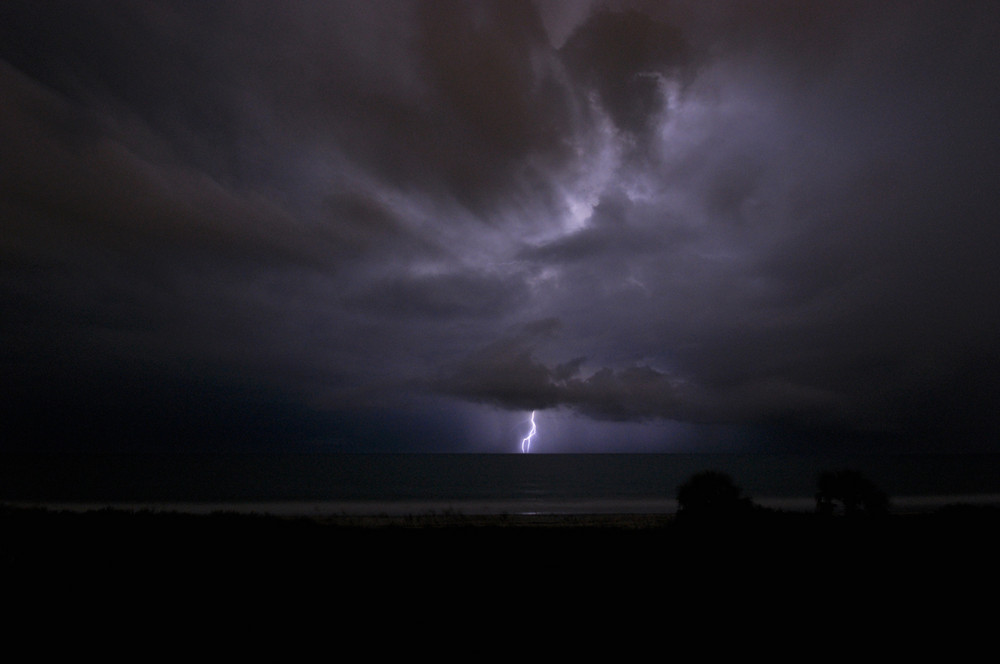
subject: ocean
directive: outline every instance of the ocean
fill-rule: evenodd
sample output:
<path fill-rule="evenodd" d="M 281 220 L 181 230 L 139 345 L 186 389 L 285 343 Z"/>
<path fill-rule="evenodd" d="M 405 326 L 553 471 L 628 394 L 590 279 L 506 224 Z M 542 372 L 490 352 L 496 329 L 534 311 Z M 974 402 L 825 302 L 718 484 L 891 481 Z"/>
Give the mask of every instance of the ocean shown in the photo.
<path fill-rule="evenodd" d="M 1000 454 L 857 454 L 853 455 L 741 454 L 265 454 L 162 453 L 155 454 L 0 454 L 0 503 L 71 509 L 114 507 L 202 512 L 225 510 L 291 514 L 409 514 L 443 512 L 486 514 L 525 513 L 667 513 L 675 511 L 677 488 L 698 471 L 711 470 L 727 473 L 755 503 L 780 509 L 811 510 L 820 472 L 847 468 L 861 472 L 888 495 L 895 510 L 922 510 L 949 503 L 1000 503 Z"/>

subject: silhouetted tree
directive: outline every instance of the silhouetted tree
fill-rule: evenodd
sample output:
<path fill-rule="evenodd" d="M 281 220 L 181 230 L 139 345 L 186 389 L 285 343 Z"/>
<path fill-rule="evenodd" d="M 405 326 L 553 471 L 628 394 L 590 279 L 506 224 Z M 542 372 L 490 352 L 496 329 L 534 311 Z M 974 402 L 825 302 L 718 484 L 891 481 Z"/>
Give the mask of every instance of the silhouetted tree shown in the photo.
<path fill-rule="evenodd" d="M 888 496 L 858 471 L 850 470 L 826 471 L 819 476 L 818 491 L 816 495 L 817 512 L 821 514 L 835 514 L 840 509 L 845 516 L 870 515 L 885 515 L 888 511 L 889 503 Z"/>
<path fill-rule="evenodd" d="M 753 506 L 750 498 L 742 495 L 742 490 L 727 474 L 716 471 L 704 471 L 694 475 L 678 489 L 677 497 L 680 515 L 687 517 L 710 518 L 730 518 L 747 514 L 752 511 Z"/>

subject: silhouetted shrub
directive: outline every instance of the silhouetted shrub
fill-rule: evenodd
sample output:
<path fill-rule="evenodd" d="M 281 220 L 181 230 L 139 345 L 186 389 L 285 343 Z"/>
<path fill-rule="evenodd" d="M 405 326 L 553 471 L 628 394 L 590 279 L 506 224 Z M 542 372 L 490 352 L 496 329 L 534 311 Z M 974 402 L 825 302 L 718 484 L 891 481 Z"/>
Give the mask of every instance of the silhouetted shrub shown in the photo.
<path fill-rule="evenodd" d="M 679 508 L 678 515 L 687 518 L 693 517 L 704 519 L 732 518 L 748 514 L 754 509 L 751 499 L 742 495 L 742 490 L 727 474 L 716 471 L 704 471 L 694 475 L 678 489 L 677 497 Z"/>
<path fill-rule="evenodd" d="M 861 515 L 878 516 L 888 514 L 889 497 L 858 471 L 850 470 L 822 472 L 818 482 L 818 491 L 816 495 L 817 512 L 826 515 L 841 513 L 846 516 L 856 516 Z"/>

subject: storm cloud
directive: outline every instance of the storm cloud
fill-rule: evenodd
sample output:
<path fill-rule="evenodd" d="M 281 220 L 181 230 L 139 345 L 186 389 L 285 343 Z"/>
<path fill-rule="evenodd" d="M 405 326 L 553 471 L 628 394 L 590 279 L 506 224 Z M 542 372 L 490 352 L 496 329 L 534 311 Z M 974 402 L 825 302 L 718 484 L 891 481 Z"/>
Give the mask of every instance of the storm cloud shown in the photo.
<path fill-rule="evenodd" d="M 5 446 L 316 446 L 327 449 L 515 451 L 517 418 L 542 409 L 599 425 L 641 423 L 662 450 L 675 449 L 670 426 L 727 427 L 734 445 L 887 445 L 908 449 L 995 448 L 1000 408 L 1000 269 L 997 6 L 987 2 L 417 2 L 19 2 L 0 5 L 0 328 Z M 608 440 L 607 451 L 628 450 L 628 441 Z"/>

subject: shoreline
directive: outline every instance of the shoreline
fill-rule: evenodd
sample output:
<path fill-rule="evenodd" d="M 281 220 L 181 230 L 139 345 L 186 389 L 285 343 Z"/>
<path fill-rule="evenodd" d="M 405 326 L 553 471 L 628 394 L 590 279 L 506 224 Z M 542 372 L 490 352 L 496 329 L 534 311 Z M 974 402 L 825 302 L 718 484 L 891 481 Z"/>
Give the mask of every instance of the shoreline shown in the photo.
<path fill-rule="evenodd" d="M 488 500 L 484 499 L 458 500 L 437 499 L 363 500 L 266 500 L 194 501 L 0 500 L 0 507 L 16 509 L 39 509 L 57 512 L 91 512 L 105 510 L 136 512 L 199 514 L 225 513 L 287 517 L 333 518 L 395 517 L 401 518 L 454 516 L 461 517 L 563 517 L 631 515 L 653 517 L 674 516 L 679 509 L 675 498 L 625 498 L 621 499 L 510 499 Z M 936 495 L 901 496 L 890 499 L 890 514 L 915 514 L 933 512 L 951 505 L 986 506 L 1000 507 L 1000 494 L 950 494 Z M 766 510 L 794 513 L 812 513 L 816 506 L 812 497 L 761 497 L 753 500 L 754 504 Z"/>
<path fill-rule="evenodd" d="M 453 523 L 488 525 L 492 523 L 555 524 L 561 523 L 606 525 L 612 523 L 662 523 L 674 520 L 678 511 L 677 500 L 665 498 L 601 500 L 582 499 L 542 500 L 349 500 L 195 501 L 61 501 L 0 500 L 0 510 L 10 511 L 83 514 L 105 512 L 124 514 L 225 515 L 271 517 L 287 519 L 308 519 L 326 523 L 358 525 L 404 523 L 408 525 Z M 1000 508 L 1000 494 L 951 494 L 928 496 L 901 496 L 890 499 L 890 516 L 929 515 L 950 507 Z M 815 512 L 815 501 L 811 498 L 764 498 L 754 499 L 754 504 L 763 511 L 779 514 L 808 515 Z"/>
<path fill-rule="evenodd" d="M 398 542 L 448 542 L 452 535 L 477 533 L 501 536 L 509 544 L 521 539 L 516 533 L 563 533 L 593 541 L 611 541 L 630 532 L 659 537 L 698 533 L 698 539 L 752 532 L 776 540 L 805 535 L 840 533 L 923 536 L 969 529 L 993 532 L 1000 523 L 1000 504 L 982 501 L 950 501 L 932 508 L 923 503 L 920 509 L 890 511 L 884 515 L 823 515 L 813 511 L 780 510 L 761 506 L 739 517 L 685 517 L 679 512 L 508 512 L 480 513 L 454 511 L 394 512 L 266 511 L 245 505 L 243 510 L 217 509 L 218 504 L 183 511 L 178 504 L 157 506 L 129 504 L 18 505 L 0 502 L 0 536 L 6 536 L 10 550 L 34 549 L 42 542 L 81 537 L 99 548 L 139 535 L 154 540 L 175 539 L 188 545 L 209 542 L 224 549 L 241 540 L 291 536 L 282 546 L 311 541 L 371 542 L 365 534 L 385 534 L 395 541 L 398 534 L 413 533 L 417 540 L 406 537 Z M 421 532 L 430 535 L 429 540 L 419 536 Z"/>
<path fill-rule="evenodd" d="M 746 602 L 764 597 L 799 613 L 827 606 L 843 617 L 842 606 L 872 608 L 883 619 L 887 611 L 923 609 L 929 596 L 950 609 L 969 592 L 976 593 L 995 575 L 1000 510 L 996 507 L 937 511 L 908 515 L 850 518 L 764 511 L 735 521 L 687 520 L 672 514 L 480 515 L 449 513 L 402 516 L 291 516 L 222 512 L 208 513 L 10 510 L 0 505 L 0 574 L 14 606 L 40 601 L 50 611 L 55 600 L 63 616 L 68 605 L 109 625 L 100 601 L 142 621 L 168 605 L 205 610 L 205 625 L 217 629 L 222 609 L 287 612 L 291 606 L 314 607 L 316 601 L 357 608 L 366 620 L 403 605 L 427 615 L 443 602 L 477 618 L 484 607 L 506 607 L 506 600 L 544 601 L 548 607 L 593 611 L 632 606 L 660 598 L 702 620 L 721 606 L 744 618 Z M 32 622 L 50 613 L 29 613 Z"/>
<path fill-rule="evenodd" d="M 58 511 L 0 505 L 0 577 L 30 584 L 57 578 L 122 583 L 127 589 L 138 583 L 182 582 L 200 588 L 226 578 L 239 585 L 275 582 L 284 587 L 290 574 L 309 582 L 326 577 L 340 589 L 344 571 L 392 575 L 393 583 L 427 583 L 439 591 L 443 582 L 459 588 L 484 582 L 483 569 L 505 569 L 513 582 L 522 582 L 520 575 L 540 575 L 557 561 L 562 572 L 575 571 L 568 578 L 619 581 L 622 573 L 633 575 L 636 582 L 649 578 L 675 579 L 671 570 L 686 569 L 694 580 L 730 569 L 735 579 L 775 580 L 775 575 L 796 586 L 808 578 L 826 583 L 828 571 L 850 569 L 859 574 L 895 574 L 908 585 L 931 569 L 976 572 L 993 567 L 998 553 L 995 533 L 1000 525 L 1000 506 L 954 502 L 938 510 L 884 515 L 849 517 L 759 509 L 737 517 L 682 517 L 680 513 L 480 514 L 461 513 L 280 515 L 260 513 L 97 510 Z M 474 568 L 456 563 L 476 560 Z"/>

